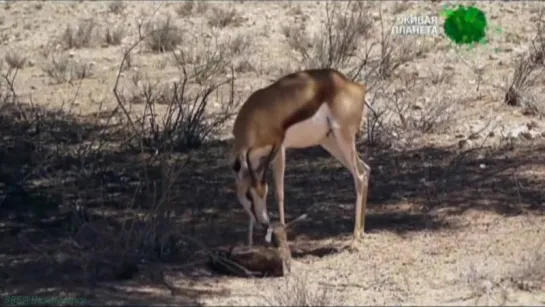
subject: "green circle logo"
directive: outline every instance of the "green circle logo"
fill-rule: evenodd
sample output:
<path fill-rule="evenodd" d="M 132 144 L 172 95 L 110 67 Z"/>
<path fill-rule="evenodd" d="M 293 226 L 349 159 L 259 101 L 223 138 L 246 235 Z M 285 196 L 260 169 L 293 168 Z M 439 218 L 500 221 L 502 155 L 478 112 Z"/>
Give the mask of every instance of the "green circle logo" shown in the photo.
<path fill-rule="evenodd" d="M 445 35 L 456 44 L 461 45 L 472 45 L 476 43 L 483 43 L 486 34 L 487 22 L 484 12 L 473 6 L 465 7 L 467 6 L 459 6 L 455 9 L 449 9 L 445 8 L 442 14 L 446 18 L 443 27 Z"/>

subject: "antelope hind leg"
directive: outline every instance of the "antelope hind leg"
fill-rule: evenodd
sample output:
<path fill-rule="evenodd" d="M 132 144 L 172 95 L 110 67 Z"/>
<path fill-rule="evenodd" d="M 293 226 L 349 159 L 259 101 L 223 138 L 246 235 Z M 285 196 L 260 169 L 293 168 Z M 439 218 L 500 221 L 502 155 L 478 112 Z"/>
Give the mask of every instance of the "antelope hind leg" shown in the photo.
<path fill-rule="evenodd" d="M 356 149 L 355 140 L 355 133 L 354 133 L 348 129 L 333 129 L 333 131 L 338 149 L 354 179 L 354 184 L 356 192 L 355 213 L 355 219 L 353 235 L 353 240 L 351 244 L 351 248 L 355 249 L 358 242 L 361 241 L 364 230 L 364 225 L 366 205 L 367 189 L 366 177 L 367 177 L 369 167 L 360 159 Z"/>

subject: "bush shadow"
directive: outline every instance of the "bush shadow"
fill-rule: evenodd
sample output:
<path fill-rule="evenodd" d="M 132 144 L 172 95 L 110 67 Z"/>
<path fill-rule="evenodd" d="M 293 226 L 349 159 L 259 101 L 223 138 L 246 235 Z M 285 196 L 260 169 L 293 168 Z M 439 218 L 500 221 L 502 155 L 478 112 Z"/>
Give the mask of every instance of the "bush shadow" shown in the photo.
<path fill-rule="evenodd" d="M 0 133 L 8 137 L 0 138 L 0 218 L 4 224 L 1 241 L 14 245 L 2 254 L 12 262 L 21 257 L 37 257 L 44 254 L 48 244 L 53 245 L 74 234 L 73 222 L 46 223 L 47 219 L 72 212 L 76 207 L 88 210 L 119 232 L 128 219 L 148 212 L 154 203 L 165 203 L 165 210 L 175 212 L 175 223 L 170 232 L 192 236 L 210 247 L 240 244 L 246 239 L 248 218 L 231 189 L 233 178 L 228 161 L 229 141 L 214 141 L 190 153 L 169 153 L 167 164 L 162 164 L 155 154 L 124 148 L 113 149 L 105 145 L 98 151 L 88 144 L 93 140 L 103 140 L 107 143 L 122 143 L 129 137 L 119 132 L 106 133 L 111 127 L 83 122 L 66 114 L 40 112 L 52 120 L 45 129 L 21 120 L 17 109 L 9 110 L 4 109 L 0 118 Z M 403 234 L 422 230 L 431 231 L 455 227 L 446 217 L 436 214 L 437 209 L 445 209 L 450 216 L 461 214 L 470 209 L 490 211 L 507 216 L 515 214 L 541 214 L 544 208 L 543 179 L 530 170 L 543 166 L 545 145 L 537 143 L 517 148 L 482 148 L 463 152 L 454 147 L 421 147 L 408 150 L 375 147 L 369 149 L 368 164 L 372 167 L 366 223 L 366 232 L 388 231 Z M 298 242 L 331 239 L 347 240 L 352 233 L 355 192 L 350 174 L 321 148 L 288 151 L 285 184 L 286 219 L 290 220 L 304 213 L 308 213 L 309 219 L 297 227 L 293 241 Z M 24 290 L 16 290 L 25 283 L 10 283 L 9 293 L 32 293 L 45 285 L 48 276 L 44 276 L 44 281 Z M 201 248 L 188 243 L 178 257 L 173 257 L 171 261 L 188 262 L 195 259 L 190 252 Z M 302 248 L 296 256 L 324 255 L 328 252 L 317 247 Z M 16 243 L 20 235 L 31 230 L 35 232 L 26 247 Z M 276 205 L 271 191 L 269 213 L 276 219 Z M 19 266 L 21 272 L 10 271 L 8 279 L 24 273 L 30 266 Z M 254 237 L 263 237 L 263 230 L 258 230 Z M 165 169 L 177 171 L 165 175 Z M 366 149 L 360 144 L 360 153 Z"/>

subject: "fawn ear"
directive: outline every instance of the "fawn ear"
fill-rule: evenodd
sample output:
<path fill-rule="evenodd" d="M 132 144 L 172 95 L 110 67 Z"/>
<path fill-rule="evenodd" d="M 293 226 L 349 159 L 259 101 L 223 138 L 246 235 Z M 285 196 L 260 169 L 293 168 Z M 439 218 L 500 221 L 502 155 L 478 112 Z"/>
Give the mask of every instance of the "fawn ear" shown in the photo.
<path fill-rule="evenodd" d="M 303 214 L 294 220 L 286 224 L 285 229 L 287 229 L 297 223 L 307 218 L 308 216 L 308 214 L 304 213 L 306 214 Z"/>

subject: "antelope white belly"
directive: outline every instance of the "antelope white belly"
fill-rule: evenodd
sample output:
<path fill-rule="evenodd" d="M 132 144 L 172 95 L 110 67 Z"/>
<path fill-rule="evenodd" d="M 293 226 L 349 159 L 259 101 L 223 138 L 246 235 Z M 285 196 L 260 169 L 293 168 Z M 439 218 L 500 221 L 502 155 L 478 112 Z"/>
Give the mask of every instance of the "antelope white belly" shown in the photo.
<path fill-rule="evenodd" d="M 330 109 L 325 102 L 312 117 L 291 126 L 287 131 L 283 145 L 287 148 L 304 148 L 318 145 L 327 134 L 330 129 L 330 124 L 327 119 L 330 118 L 331 124 L 333 124 Z"/>

